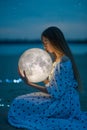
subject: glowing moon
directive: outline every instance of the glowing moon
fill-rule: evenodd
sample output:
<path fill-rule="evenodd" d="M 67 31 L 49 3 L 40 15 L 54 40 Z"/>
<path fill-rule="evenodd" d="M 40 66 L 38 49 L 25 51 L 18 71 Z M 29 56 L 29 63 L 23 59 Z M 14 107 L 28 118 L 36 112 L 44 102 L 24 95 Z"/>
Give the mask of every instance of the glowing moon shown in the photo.
<path fill-rule="evenodd" d="M 34 49 L 29 49 L 24 52 L 19 59 L 18 65 L 19 67 L 19 69 L 23 77 L 23 71 L 25 71 L 27 76 L 31 82 L 39 82 L 43 81 L 47 78 L 51 71 L 52 67 L 52 60 L 49 54 L 44 50 L 37 48 L 32 48 Z"/>

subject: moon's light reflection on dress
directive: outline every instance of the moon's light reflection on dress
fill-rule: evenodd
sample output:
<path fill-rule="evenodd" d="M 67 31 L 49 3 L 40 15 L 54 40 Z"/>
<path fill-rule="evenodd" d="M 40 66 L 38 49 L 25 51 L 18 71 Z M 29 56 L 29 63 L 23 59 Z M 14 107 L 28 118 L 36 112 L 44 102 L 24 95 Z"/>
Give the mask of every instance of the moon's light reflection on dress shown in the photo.
<path fill-rule="evenodd" d="M 25 71 L 27 76 L 31 82 L 40 82 L 46 79 L 50 73 L 52 68 L 52 60 L 50 55 L 44 50 L 37 48 L 31 48 L 33 49 L 29 49 L 24 52 L 19 59 L 18 65 L 21 73 L 23 76 L 23 71 Z"/>

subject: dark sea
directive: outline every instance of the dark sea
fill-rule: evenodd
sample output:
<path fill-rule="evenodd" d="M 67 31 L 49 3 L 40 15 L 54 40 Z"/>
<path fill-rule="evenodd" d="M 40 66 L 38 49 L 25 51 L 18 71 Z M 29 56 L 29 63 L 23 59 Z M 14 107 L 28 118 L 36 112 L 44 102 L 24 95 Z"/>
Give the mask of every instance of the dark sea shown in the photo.
<path fill-rule="evenodd" d="M 11 43 L 13 44 L 9 43 L 11 44 L 0 44 L 0 55 L 10 55 L 17 54 L 15 55 L 23 53 L 26 49 L 35 48 L 43 48 L 43 47 L 42 43 L 23 43 L 25 44 L 21 43 L 23 44 L 19 43 L 21 44 L 17 43 L 15 44 Z M 73 54 L 82 54 L 87 53 L 87 43 L 70 43 L 68 44 Z"/>

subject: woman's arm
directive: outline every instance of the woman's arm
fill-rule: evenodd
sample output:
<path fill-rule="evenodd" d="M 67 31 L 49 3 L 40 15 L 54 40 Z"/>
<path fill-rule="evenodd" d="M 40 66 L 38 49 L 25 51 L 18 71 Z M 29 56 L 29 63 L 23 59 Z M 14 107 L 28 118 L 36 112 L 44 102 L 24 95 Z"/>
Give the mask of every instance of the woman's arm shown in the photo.
<path fill-rule="evenodd" d="M 25 70 L 24 73 L 24 80 L 26 83 L 26 84 L 31 86 L 37 89 L 38 89 L 43 92 L 48 93 L 46 88 L 44 87 L 31 82 L 29 80 L 26 75 Z"/>
<path fill-rule="evenodd" d="M 25 71 L 23 72 L 24 74 L 24 76 L 21 75 L 19 68 L 18 67 L 18 72 L 20 76 L 24 81 L 26 84 L 31 86 L 45 93 L 48 93 L 46 88 L 44 87 L 31 82 L 29 80 L 26 75 Z"/>

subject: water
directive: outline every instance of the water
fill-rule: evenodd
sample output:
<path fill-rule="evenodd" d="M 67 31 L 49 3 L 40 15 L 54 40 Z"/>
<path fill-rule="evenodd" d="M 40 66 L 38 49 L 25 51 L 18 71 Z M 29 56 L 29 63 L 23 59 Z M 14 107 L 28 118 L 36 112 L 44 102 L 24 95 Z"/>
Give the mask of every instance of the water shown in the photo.
<path fill-rule="evenodd" d="M 81 43 L 83 44 L 77 44 L 73 43 L 75 44 L 69 44 L 69 46 L 73 54 L 87 54 L 87 44 Z"/>
<path fill-rule="evenodd" d="M 24 43 L 25 44 L 21 43 L 23 44 L 19 44 L 15 43 L 17 44 L 1 44 L 0 47 L 0 54 L 3 55 L 15 55 L 23 53 L 25 50 L 32 48 L 43 48 L 42 44 L 38 43 L 34 44 L 36 43 L 29 44 L 31 43 L 28 44 Z"/>
<path fill-rule="evenodd" d="M 25 44 L 19 44 L 15 43 L 17 44 L 6 44 L 8 45 L 4 44 L 1 44 L 0 47 L 0 55 L 7 55 L 16 54 L 20 54 L 27 49 L 32 48 L 43 48 L 43 47 L 42 43 L 35 43 L 29 44 L 31 43 L 27 44 L 23 43 Z M 78 43 L 79 44 L 73 43 L 75 44 L 69 44 L 69 46 L 73 54 L 83 54 L 87 53 L 87 44 L 83 44 L 85 43 L 80 44 Z"/>

